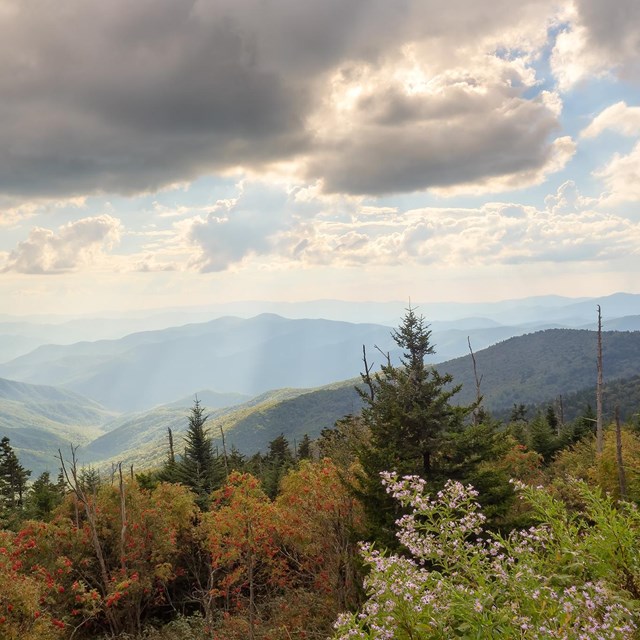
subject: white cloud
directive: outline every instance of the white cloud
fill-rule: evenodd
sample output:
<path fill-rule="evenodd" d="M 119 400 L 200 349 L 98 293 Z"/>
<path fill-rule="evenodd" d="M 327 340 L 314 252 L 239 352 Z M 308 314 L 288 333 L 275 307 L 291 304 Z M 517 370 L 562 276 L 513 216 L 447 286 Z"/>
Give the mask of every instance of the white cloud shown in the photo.
<path fill-rule="evenodd" d="M 576 85 L 591 77 L 601 77 L 608 74 L 611 64 L 594 49 L 589 49 L 588 42 L 588 32 L 585 27 L 577 25 L 559 33 L 553 50 L 550 62 L 552 71 L 557 81 L 559 89 L 564 92 L 568 91 Z"/>
<path fill-rule="evenodd" d="M 183 221 L 176 226 L 182 230 L 184 241 L 192 246 L 191 257 L 186 266 L 206 273 L 225 270 L 243 261 L 247 256 L 267 254 L 273 250 L 275 235 L 292 224 L 292 214 L 287 208 L 287 194 L 281 189 L 268 186 L 261 182 L 239 184 L 239 197 L 220 200 L 210 210 L 206 216 L 198 216 Z M 195 247 L 196 254 L 192 255 Z"/>
<path fill-rule="evenodd" d="M 611 130 L 627 136 L 633 136 L 640 135 L 640 107 L 629 107 L 623 100 L 610 106 L 605 109 L 593 119 L 593 120 L 580 134 L 582 138 L 591 138 L 596 137 L 606 130 Z"/>
<path fill-rule="evenodd" d="M 438 60 L 417 55 L 418 46 L 406 46 L 383 64 L 360 64 L 341 69 L 330 78 L 331 90 L 310 122 L 316 133 L 315 148 L 307 163 L 307 178 L 322 178 L 326 191 L 359 194 L 376 194 L 437 189 L 438 193 L 503 191 L 521 188 L 542 182 L 545 176 L 564 167 L 574 151 L 573 141 L 567 136 L 555 138 L 562 104 L 557 94 L 537 91 L 535 74 L 521 57 L 502 57 L 481 51 L 468 51 L 464 66 L 438 69 Z M 534 90 L 534 97 L 525 96 L 526 90 Z"/>
<path fill-rule="evenodd" d="M 640 201 L 640 140 L 628 154 L 615 153 L 605 165 L 593 172 L 594 177 L 601 179 L 604 183 L 607 190 L 600 198 L 600 206 L 611 206 L 626 202 L 635 202 Z M 621 101 L 605 109 L 593 119 L 591 123 L 581 132 L 581 138 L 587 139 L 596 137 L 608 130 L 616 132 L 626 136 L 640 137 L 640 107 L 629 107 L 626 103 Z"/>
<path fill-rule="evenodd" d="M 19 243 L 9 255 L 3 270 L 4 272 L 13 271 L 29 274 L 55 274 L 69 272 L 91 264 L 96 261 L 104 249 L 110 248 L 120 240 L 120 221 L 109 215 L 84 218 L 60 227 L 57 233 L 49 229 L 36 227 L 31 230 L 27 239 Z"/>
<path fill-rule="evenodd" d="M 603 180 L 608 190 L 601 200 L 603 205 L 612 205 L 624 202 L 640 202 L 640 142 L 637 142 L 630 154 L 615 154 L 608 164 L 594 173 L 594 176 Z"/>
<path fill-rule="evenodd" d="M 430 264 L 450 268 L 486 267 L 513 264 L 589 262 L 615 259 L 621 255 L 637 255 L 640 251 L 640 225 L 623 217 L 588 209 L 590 200 L 582 197 L 572 182 L 561 185 L 556 195 L 548 196 L 545 209 L 511 203 L 489 203 L 476 209 L 442 208 L 425 208 L 406 211 L 382 220 L 371 220 L 365 215 L 354 215 L 351 221 L 324 221 L 309 222 L 289 231 L 280 247 L 288 250 L 290 258 L 307 265 L 328 265 L 343 267 L 367 264 L 405 266 Z"/>

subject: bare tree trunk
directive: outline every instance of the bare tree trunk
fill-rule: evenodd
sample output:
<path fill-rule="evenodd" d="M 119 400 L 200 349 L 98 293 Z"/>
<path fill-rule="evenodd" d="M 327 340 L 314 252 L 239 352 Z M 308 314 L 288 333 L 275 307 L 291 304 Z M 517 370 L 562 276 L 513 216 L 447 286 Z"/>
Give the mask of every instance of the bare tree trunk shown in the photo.
<path fill-rule="evenodd" d="M 125 484 L 123 479 L 122 466 L 122 462 L 118 463 L 119 479 L 120 506 L 121 524 L 120 548 L 121 564 L 122 571 L 126 571 L 126 563 L 125 554 L 126 544 L 127 522 L 126 507 Z"/>
<path fill-rule="evenodd" d="M 480 391 L 480 387 L 482 380 L 482 376 L 478 376 L 477 365 L 474 352 L 473 352 L 469 335 L 468 337 L 468 344 L 470 353 L 472 360 L 474 377 L 475 381 L 476 395 L 476 401 L 475 406 L 473 410 L 473 424 L 475 425 L 479 424 L 480 408 L 482 400 L 482 396 Z"/>
<path fill-rule="evenodd" d="M 370 399 L 373 402 L 375 398 L 375 392 L 373 384 L 371 377 L 371 372 L 373 365 L 369 365 L 367 361 L 366 353 L 366 349 L 363 344 L 363 361 L 365 372 L 361 375 L 363 380 L 366 384 L 369 390 Z"/>
<path fill-rule="evenodd" d="M 602 351 L 602 332 L 601 309 L 600 305 L 597 306 L 598 314 L 598 327 L 597 350 L 597 378 L 596 401 L 596 451 L 598 455 L 602 454 L 603 448 L 603 415 L 602 398 L 603 376 Z"/>
<path fill-rule="evenodd" d="M 172 465 L 175 463 L 175 459 L 174 444 L 172 431 L 170 427 L 168 427 L 169 449 L 169 460 Z"/>
<path fill-rule="evenodd" d="M 253 534 L 251 522 L 249 520 L 247 529 L 249 546 L 248 567 L 249 601 L 249 640 L 255 640 L 255 604 L 254 581 L 254 561 L 253 538 Z"/>
<path fill-rule="evenodd" d="M 229 475 L 229 470 L 227 452 L 225 442 L 225 438 L 223 429 L 222 425 L 220 425 L 220 429 L 221 437 L 223 452 L 223 456 L 225 468 L 226 475 L 227 479 Z"/>
<path fill-rule="evenodd" d="M 621 422 L 620 424 L 619 409 L 616 405 L 615 410 L 616 438 L 616 455 L 619 481 L 620 497 L 624 501 L 627 497 L 627 493 L 626 476 L 624 468 L 622 451 Z"/>
<path fill-rule="evenodd" d="M 83 505 L 85 513 L 91 534 L 92 543 L 100 571 L 100 575 L 102 582 L 102 595 L 105 596 L 109 591 L 110 581 L 102 546 L 99 539 L 97 526 L 95 506 L 88 497 L 83 489 L 78 477 L 76 451 L 77 447 L 71 446 L 71 462 L 69 470 L 68 470 L 60 449 L 58 449 L 58 454 L 64 479 L 79 503 Z M 121 630 L 118 622 L 111 611 L 107 608 L 105 613 L 113 634 L 117 634 Z"/>

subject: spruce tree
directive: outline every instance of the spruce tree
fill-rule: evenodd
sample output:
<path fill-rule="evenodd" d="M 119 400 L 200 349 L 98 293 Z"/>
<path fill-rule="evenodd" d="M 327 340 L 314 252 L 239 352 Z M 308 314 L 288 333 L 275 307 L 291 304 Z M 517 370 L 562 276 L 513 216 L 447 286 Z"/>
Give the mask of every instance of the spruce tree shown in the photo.
<path fill-rule="evenodd" d="M 441 482 L 446 471 L 446 444 L 453 434 L 462 430 L 464 420 L 473 408 L 453 406 L 451 400 L 461 387 L 452 385 L 452 376 L 443 375 L 425 363 L 425 358 L 434 353 L 430 332 L 423 317 L 416 314 L 413 308 L 409 307 L 398 329 L 392 332 L 393 339 L 403 352 L 399 366 L 394 366 L 389 357 L 378 372 L 372 374 L 365 355 L 365 371 L 362 375 L 364 388 L 358 389 L 365 404 L 361 418 L 370 431 L 370 441 L 358 452 L 362 468 L 361 493 L 377 537 L 390 543 L 396 512 L 396 503 L 387 496 L 382 487 L 379 474 L 383 471 L 395 471 L 402 475 L 419 475 L 434 486 Z"/>
<path fill-rule="evenodd" d="M 297 449 L 297 460 L 299 461 L 312 458 L 311 442 L 312 442 L 308 434 L 305 433 Z"/>
<path fill-rule="evenodd" d="M 27 488 L 27 481 L 32 472 L 25 469 L 20 463 L 11 445 L 9 437 L 3 437 L 0 441 L 0 507 L 4 507 L 5 510 L 11 511 L 22 508 Z"/>
<path fill-rule="evenodd" d="M 177 466 L 175 477 L 183 484 L 191 488 L 197 495 L 200 506 L 206 506 L 209 494 L 221 485 L 224 474 L 223 466 L 214 452 L 212 440 L 206 425 L 209 416 L 205 412 L 198 399 L 196 397 L 188 419 L 188 428 L 184 438 L 185 444 L 184 452 Z"/>
<path fill-rule="evenodd" d="M 44 471 L 34 482 L 29 489 L 27 497 L 27 509 L 31 518 L 35 518 L 41 520 L 47 520 L 50 516 L 54 508 L 61 503 L 64 493 L 58 484 L 51 481 L 49 472 Z"/>
<path fill-rule="evenodd" d="M 294 463 L 294 458 L 288 441 L 282 433 L 269 443 L 267 455 L 263 458 L 263 464 L 262 481 L 265 492 L 271 499 L 275 499 L 278 493 L 281 480 Z"/>

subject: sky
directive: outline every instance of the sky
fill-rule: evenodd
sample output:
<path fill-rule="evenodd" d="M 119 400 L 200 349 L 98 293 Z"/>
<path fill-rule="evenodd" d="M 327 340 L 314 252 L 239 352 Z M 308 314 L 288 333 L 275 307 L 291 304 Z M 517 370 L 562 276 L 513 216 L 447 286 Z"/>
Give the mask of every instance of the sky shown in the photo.
<path fill-rule="evenodd" d="M 492 0 L 179 0 L 63 0 L 0 0 L 0 314 L 89 314 L 119 310 L 173 308 L 242 300 L 353 300 L 490 301 L 535 295 L 598 296 L 620 291 L 640 293 L 640 8 L 638 0 Z"/>

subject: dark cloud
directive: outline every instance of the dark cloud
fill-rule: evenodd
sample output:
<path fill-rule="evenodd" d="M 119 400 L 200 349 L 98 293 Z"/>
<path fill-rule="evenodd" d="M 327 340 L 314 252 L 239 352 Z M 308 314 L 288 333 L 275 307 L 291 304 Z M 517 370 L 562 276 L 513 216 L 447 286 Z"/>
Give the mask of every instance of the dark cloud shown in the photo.
<path fill-rule="evenodd" d="M 596 51 L 605 57 L 617 70 L 624 77 L 640 79 L 640 2 L 636 0 L 617 0 L 610 2 L 603 0 L 577 0 L 576 4 L 581 24 L 587 28 L 588 46 L 591 51 Z"/>
<path fill-rule="evenodd" d="M 5 32 L 14 31 L 0 46 L 0 90 L 2 97 L 0 128 L 0 192 L 51 195 L 97 192 L 131 192 L 150 190 L 206 172 L 244 163 L 254 165 L 287 157 L 305 148 L 304 116 L 308 108 L 309 90 L 305 85 L 259 62 L 254 36 L 230 17 L 221 16 L 210 23 L 200 20 L 188 3 L 162 2 L 81 2 L 69 1 L 62 10 L 45 2 L 19 3 L 10 22 L 5 15 Z"/>
<path fill-rule="evenodd" d="M 327 191 L 361 194 L 382 194 L 483 181 L 493 177 L 534 172 L 549 162 L 553 154 L 552 135 L 558 128 L 557 116 L 541 101 L 532 101 L 491 91 L 486 95 L 469 94 L 457 86 L 442 98 L 427 97 L 399 97 L 397 93 L 369 97 L 362 104 L 372 111 L 371 118 L 338 142 L 334 141 L 310 165 L 309 174 L 324 177 Z"/>
<path fill-rule="evenodd" d="M 43 0 L 9 0 L 0 12 L 0 193 L 22 196 L 69 196 L 103 192 L 130 193 L 156 190 L 166 185 L 241 165 L 258 169 L 274 161 L 310 157 L 314 175 L 324 176 L 321 166 L 328 156 L 311 121 L 330 91 L 332 74 L 361 65 L 392 66 L 407 42 L 431 43 L 428 63 L 438 69 L 477 46 L 489 49 L 505 34 L 531 24 L 544 27 L 551 0 L 515 3 L 497 0 L 489 7 L 474 0 L 453 0 L 444 10 L 440 1 L 334 0 L 196 0 L 177 2 L 173 0 L 67 0 L 57 6 Z M 413 127 L 421 140 L 424 118 L 441 119 L 446 109 L 463 110 L 469 116 L 474 102 L 456 101 L 452 89 L 448 107 L 444 103 L 427 116 L 428 107 L 399 93 L 371 106 L 381 127 L 394 122 L 395 132 L 373 132 L 356 122 L 356 130 L 370 139 L 348 142 L 344 158 L 329 158 L 327 184 L 350 191 L 369 190 L 381 175 L 384 191 L 430 187 L 438 157 L 420 158 L 428 149 L 439 155 L 441 147 L 428 141 L 421 153 L 409 143 Z M 514 136 L 513 118 L 493 130 L 507 135 L 505 146 L 517 149 L 500 162 L 495 151 L 483 168 L 454 173 L 447 182 L 544 162 L 548 151 L 539 140 L 550 128 L 536 115 L 532 135 Z M 461 139 L 451 152 L 451 164 L 464 158 L 470 167 L 484 143 L 467 139 L 471 149 L 466 152 Z M 363 153 L 385 153 L 377 173 L 359 165 Z M 406 153 L 408 160 L 392 166 L 387 159 Z M 353 181 L 336 175 L 342 170 L 353 171 Z M 417 167 L 404 177 L 405 165 L 416 163 Z M 359 115 L 366 114 L 368 107 L 363 104 Z M 523 160 L 530 142 L 529 160 Z"/>

